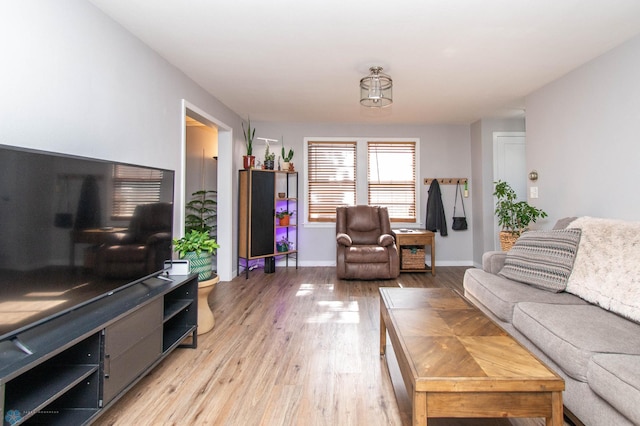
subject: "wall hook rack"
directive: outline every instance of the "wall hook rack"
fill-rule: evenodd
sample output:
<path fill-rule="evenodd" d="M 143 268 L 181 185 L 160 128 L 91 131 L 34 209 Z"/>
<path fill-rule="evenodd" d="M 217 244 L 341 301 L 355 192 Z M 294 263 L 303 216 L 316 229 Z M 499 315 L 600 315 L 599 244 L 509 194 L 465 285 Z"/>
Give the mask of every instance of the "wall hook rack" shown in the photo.
<path fill-rule="evenodd" d="M 424 178 L 424 185 L 430 185 L 434 179 L 436 179 L 440 185 L 455 185 L 458 183 L 462 184 L 466 184 L 468 182 L 468 178 Z"/>

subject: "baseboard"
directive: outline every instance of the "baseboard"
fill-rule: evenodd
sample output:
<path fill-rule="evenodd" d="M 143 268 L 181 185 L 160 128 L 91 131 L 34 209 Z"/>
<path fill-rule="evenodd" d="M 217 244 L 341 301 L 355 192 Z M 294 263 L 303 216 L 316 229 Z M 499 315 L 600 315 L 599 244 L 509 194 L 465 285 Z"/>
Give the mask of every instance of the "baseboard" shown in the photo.
<path fill-rule="evenodd" d="M 301 267 L 336 267 L 336 261 L 324 261 L 312 260 L 310 261 L 299 261 L 298 266 Z M 474 265 L 473 261 L 436 261 L 436 268 L 442 266 L 469 266 L 473 267 Z M 285 266 L 285 261 L 283 260 L 276 260 L 276 266 Z M 294 265 L 295 267 L 295 258 L 293 261 L 289 258 L 289 266 Z"/>
<path fill-rule="evenodd" d="M 298 267 L 336 267 L 336 261 L 328 261 L 311 260 L 307 261 L 298 261 Z M 466 261 L 436 261 L 436 267 L 460 266 L 481 268 L 481 265 L 476 265 L 473 261 L 470 260 Z M 284 267 L 286 264 L 286 259 L 276 259 L 276 267 Z M 255 261 L 259 263 L 259 268 L 262 268 L 263 263 L 262 259 L 251 260 L 252 266 Z M 289 258 L 289 267 L 295 267 L 295 259 Z M 244 269 L 242 265 L 240 271 L 244 274 Z M 234 276 L 237 276 L 238 271 L 234 270 Z"/>
<path fill-rule="evenodd" d="M 450 266 L 474 266 L 474 265 L 473 261 L 469 260 L 461 261 L 442 261 L 436 260 L 436 268 L 441 266 L 445 267 Z"/>

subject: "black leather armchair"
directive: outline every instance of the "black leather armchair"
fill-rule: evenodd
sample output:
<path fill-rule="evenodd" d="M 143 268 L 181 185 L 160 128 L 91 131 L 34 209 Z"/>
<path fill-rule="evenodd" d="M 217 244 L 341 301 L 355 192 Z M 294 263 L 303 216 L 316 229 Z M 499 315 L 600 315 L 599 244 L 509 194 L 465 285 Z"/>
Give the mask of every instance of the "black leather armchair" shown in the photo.
<path fill-rule="evenodd" d="M 102 276 L 112 278 L 140 277 L 162 269 L 165 261 L 171 258 L 172 203 L 153 203 L 137 205 L 127 231 L 114 233 L 109 240 L 99 247 L 96 254 L 96 272 Z"/>
<path fill-rule="evenodd" d="M 374 206 L 361 205 L 361 206 L 338 207 L 336 211 L 336 226 L 337 256 L 336 265 L 338 278 L 345 279 L 358 279 L 367 280 L 396 278 L 399 274 L 399 261 L 398 252 L 391 226 L 387 208 Z"/>

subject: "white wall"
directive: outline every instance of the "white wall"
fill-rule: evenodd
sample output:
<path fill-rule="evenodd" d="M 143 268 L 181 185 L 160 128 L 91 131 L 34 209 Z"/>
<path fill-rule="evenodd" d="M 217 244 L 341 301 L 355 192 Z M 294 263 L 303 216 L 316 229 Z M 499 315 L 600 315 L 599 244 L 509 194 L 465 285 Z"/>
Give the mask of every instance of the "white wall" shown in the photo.
<path fill-rule="evenodd" d="M 359 125 L 316 123 L 277 123 L 255 122 L 256 136 L 281 140 L 283 136 L 286 149 L 292 147 L 295 152 L 293 161 L 299 174 L 300 189 L 299 200 L 304 200 L 304 171 L 303 157 L 305 137 L 376 137 L 420 138 L 420 166 L 419 187 L 421 198 L 418 217 L 421 222 L 419 226 L 424 228 L 428 186 L 423 184 L 423 179 L 430 177 L 470 177 L 471 169 L 469 125 L 426 125 L 422 126 L 400 125 Z M 472 227 L 466 231 L 452 231 L 451 227 L 455 189 L 455 185 L 443 185 L 441 190 L 447 218 L 448 236 L 442 237 L 436 233 L 436 265 L 470 265 L 472 260 Z M 310 265 L 335 265 L 335 224 L 320 226 L 315 224 L 311 226 L 301 226 L 299 238 L 300 262 L 303 266 Z M 471 223 L 471 214 L 474 200 L 470 197 L 465 199 L 468 222 Z M 253 150 L 258 160 L 262 160 L 263 150 L 256 145 Z M 305 218 L 303 201 L 298 209 L 299 218 Z"/>
<path fill-rule="evenodd" d="M 12 145 L 152 166 L 176 170 L 176 211 L 173 229 L 180 229 L 184 200 L 182 176 L 183 99 L 234 128 L 234 146 L 228 149 L 233 152 L 234 169 L 240 167 L 243 145 L 240 118 L 136 38 L 89 3 L 81 0 L 27 0 L 18 2 L 4 2 L 0 16 L 0 100 L 0 144 Z M 230 244 L 222 249 L 236 251 L 236 247 Z"/>
<path fill-rule="evenodd" d="M 640 180 L 640 137 L 640 40 L 639 36 L 579 68 L 526 97 L 527 115 L 527 167 L 538 171 L 539 198 L 535 204 L 549 214 L 548 222 L 550 227 L 560 217 L 582 215 L 640 220 L 640 199 L 636 185 Z"/>
<path fill-rule="evenodd" d="M 470 187 L 471 193 L 475 200 L 473 214 L 473 261 L 475 266 L 481 266 L 482 254 L 487 251 L 495 250 L 494 243 L 494 211 L 493 186 L 494 173 L 493 132 L 520 132 L 525 131 L 525 118 L 514 118 L 512 119 L 483 119 L 473 123 L 471 129 L 472 187 Z"/>
<path fill-rule="evenodd" d="M 186 163 L 185 184 L 187 200 L 191 200 L 191 194 L 202 189 L 207 190 L 216 190 L 217 186 L 217 164 L 218 160 L 213 158 L 214 153 L 217 152 L 218 136 L 218 132 L 216 128 L 201 126 L 191 126 L 186 128 L 186 137 L 187 141 L 186 150 Z"/>

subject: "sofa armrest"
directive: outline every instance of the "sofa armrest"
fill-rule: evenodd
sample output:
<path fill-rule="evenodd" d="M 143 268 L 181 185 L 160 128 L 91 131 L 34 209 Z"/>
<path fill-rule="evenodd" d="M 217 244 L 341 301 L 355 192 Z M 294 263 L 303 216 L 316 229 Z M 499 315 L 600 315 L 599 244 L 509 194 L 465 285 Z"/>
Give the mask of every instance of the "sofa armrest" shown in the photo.
<path fill-rule="evenodd" d="M 345 233 L 338 233 L 336 237 L 337 244 L 340 245 L 348 247 L 352 245 L 352 239 Z"/>
<path fill-rule="evenodd" d="M 378 241 L 378 245 L 383 247 L 387 247 L 395 243 L 395 239 L 393 235 L 389 234 L 383 234 L 379 236 Z"/>
<path fill-rule="evenodd" d="M 484 271 L 489 273 L 496 274 L 500 272 L 504 266 L 505 261 L 506 257 L 506 252 L 500 251 L 490 251 L 484 253 L 482 259 L 482 266 Z"/>
<path fill-rule="evenodd" d="M 159 232 L 149 236 L 146 241 L 146 245 L 151 245 L 155 244 L 162 243 L 169 241 L 170 243 L 172 234 L 169 232 Z"/>

